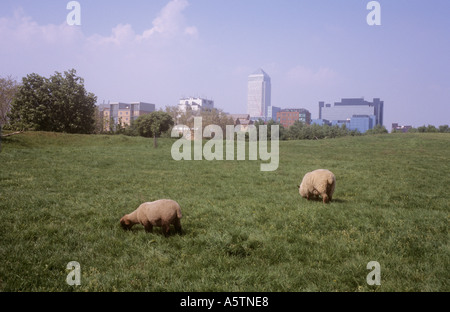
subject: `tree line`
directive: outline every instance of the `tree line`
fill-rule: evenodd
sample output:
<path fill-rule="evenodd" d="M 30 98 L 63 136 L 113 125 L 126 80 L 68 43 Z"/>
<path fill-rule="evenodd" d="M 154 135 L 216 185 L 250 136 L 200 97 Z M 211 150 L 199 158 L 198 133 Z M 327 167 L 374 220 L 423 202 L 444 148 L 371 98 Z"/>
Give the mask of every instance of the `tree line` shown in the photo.
<path fill-rule="evenodd" d="M 424 125 L 416 128 L 412 128 L 408 129 L 408 132 L 411 133 L 450 133 L 450 130 L 449 125 L 441 125 L 438 127 L 433 126 L 435 125 L 428 125 L 426 126 Z M 395 130 L 391 131 L 394 133 L 398 132 L 402 132 L 398 130 L 393 129 Z"/>
<path fill-rule="evenodd" d="M 229 115 L 218 109 L 206 111 L 180 111 L 177 106 L 167 106 L 165 111 L 161 110 L 140 116 L 129 125 L 119 124 L 105 131 L 105 122 L 102 118 L 96 105 L 97 97 L 85 89 L 83 77 L 78 77 L 74 68 L 63 73 L 56 72 L 48 78 L 33 73 L 23 77 L 20 83 L 10 76 L 0 78 L 0 129 L 16 130 L 23 131 L 30 130 L 88 134 L 97 133 L 120 134 L 135 136 L 153 137 L 155 146 L 157 146 L 156 138 L 162 136 L 170 137 L 171 130 L 176 125 L 183 125 L 192 128 L 196 116 L 202 117 L 203 128 L 211 124 L 219 125 L 224 132 L 227 125 L 233 125 L 233 120 Z M 312 125 L 311 126 L 297 120 L 293 125 L 286 129 L 280 125 L 280 140 L 309 140 L 363 135 L 356 130 L 350 130 L 346 126 Z M 449 126 L 445 125 L 437 127 L 430 125 L 410 129 L 409 132 L 450 132 Z M 377 125 L 372 129 L 368 130 L 364 135 L 389 133 L 384 126 Z M 261 120 L 254 123 L 258 131 L 260 124 L 268 124 L 268 140 L 271 136 L 270 126 L 278 123 L 271 121 L 265 123 Z"/>

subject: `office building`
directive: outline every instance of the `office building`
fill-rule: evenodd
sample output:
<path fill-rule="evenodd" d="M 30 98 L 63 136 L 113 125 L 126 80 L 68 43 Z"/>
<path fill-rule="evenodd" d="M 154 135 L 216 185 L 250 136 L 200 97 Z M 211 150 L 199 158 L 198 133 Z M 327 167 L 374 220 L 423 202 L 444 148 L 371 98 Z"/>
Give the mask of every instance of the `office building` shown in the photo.
<path fill-rule="evenodd" d="M 350 121 L 347 126 L 350 130 L 357 130 L 361 133 L 365 133 L 367 130 L 372 129 L 375 125 L 375 116 L 373 115 L 353 115 L 350 119 Z"/>
<path fill-rule="evenodd" d="M 269 76 L 262 69 L 258 69 L 257 71 L 248 76 L 248 83 L 247 106 L 247 111 L 250 116 L 252 120 L 256 120 L 261 119 L 265 120 L 268 115 L 268 107 L 271 106 L 271 80 Z"/>
<path fill-rule="evenodd" d="M 295 123 L 295 121 L 299 121 L 304 123 L 306 124 L 310 124 L 311 122 L 311 113 L 307 110 L 303 108 L 298 108 L 300 109 L 283 109 L 278 112 L 277 113 L 276 122 L 280 123 L 283 127 L 287 129 Z"/>
<path fill-rule="evenodd" d="M 326 104 L 323 102 L 319 102 L 319 119 L 313 121 L 313 123 L 320 124 L 341 125 L 345 124 L 350 130 L 357 130 L 362 133 L 363 133 L 377 125 L 383 125 L 383 118 L 384 102 L 378 98 L 374 98 L 372 103 L 361 98 L 347 98 L 340 101 L 342 102 L 335 102 L 334 105 Z"/>
<path fill-rule="evenodd" d="M 273 121 L 277 121 L 277 113 L 282 110 L 281 109 L 280 107 L 273 106 L 269 106 L 267 109 L 267 116 L 266 121 L 273 120 Z"/>

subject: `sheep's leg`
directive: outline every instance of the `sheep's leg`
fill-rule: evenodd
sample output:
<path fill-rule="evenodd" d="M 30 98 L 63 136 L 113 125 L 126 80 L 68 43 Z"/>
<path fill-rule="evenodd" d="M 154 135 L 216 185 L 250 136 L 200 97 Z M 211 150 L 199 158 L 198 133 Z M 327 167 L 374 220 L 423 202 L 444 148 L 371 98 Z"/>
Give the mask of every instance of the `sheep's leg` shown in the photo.
<path fill-rule="evenodd" d="M 323 203 L 327 203 L 329 200 L 328 196 L 326 193 L 322 194 L 323 202 Z"/>
<path fill-rule="evenodd" d="M 148 222 L 144 224 L 145 231 L 151 233 L 152 233 L 153 227 L 153 225 L 149 222 Z"/>
<path fill-rule="evenodd" d="M 178 234 L 181 235 L 182 233 L 182 229 L 180 221 L 180 219 L 177 219 L 174 224 L 174 226 Z"/>
<path fill-rule="evenodd" d="M 170 228 L 169 224 L 163 223 L 161 226 L 163 234 L 167 237 L 169 233 Z"/>

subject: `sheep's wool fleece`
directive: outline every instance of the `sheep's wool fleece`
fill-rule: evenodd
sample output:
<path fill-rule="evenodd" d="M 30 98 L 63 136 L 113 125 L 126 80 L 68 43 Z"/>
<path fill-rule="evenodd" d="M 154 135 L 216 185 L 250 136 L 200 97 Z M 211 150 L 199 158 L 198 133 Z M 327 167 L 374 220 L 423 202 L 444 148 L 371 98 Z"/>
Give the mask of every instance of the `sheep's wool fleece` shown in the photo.
<path fill-rule="evenodd" d="M 328 196 L 332 196 L 335 186 L 335 182 L 336 180 L 334 174 L 330 171 L 326 169 L 318 169 L 311 172 L 308 172 L 303 178 L 299 191 L 302 197 L 306 197 L 310 194 L 317 195 L 328 194 Z"/>
<path fill-rule="evenodd" d="M 138 220 L 147 220 L 151 222 L 157 224 L 159 220 L 172 221 L 175 217 L 181 218 L 182 216 L 180 207 L 178 203 L 172 200 L 163 199 L 152 202 L 147 202 L 140 205 L 137 210 L 137 216 Z"/>

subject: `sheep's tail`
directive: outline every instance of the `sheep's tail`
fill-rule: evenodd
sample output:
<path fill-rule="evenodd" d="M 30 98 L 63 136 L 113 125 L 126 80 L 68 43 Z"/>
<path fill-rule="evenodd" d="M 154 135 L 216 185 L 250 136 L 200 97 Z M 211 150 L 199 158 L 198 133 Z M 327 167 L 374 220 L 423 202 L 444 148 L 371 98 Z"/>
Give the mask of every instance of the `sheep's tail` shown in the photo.
<path fill-rule="evenodd" d="M 330 175 L 327 179 L 327 194 L 330 194 L 330 192 L 334 191 L 335 185 L 335 177 L 332 175 Z"/>
<path fill-rule="evenodd" d="M 179 205 L 177 207 L 177 215 L 178 219 L 181 219 L 182 217 L 181 209 Z"/>

